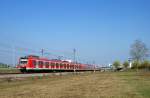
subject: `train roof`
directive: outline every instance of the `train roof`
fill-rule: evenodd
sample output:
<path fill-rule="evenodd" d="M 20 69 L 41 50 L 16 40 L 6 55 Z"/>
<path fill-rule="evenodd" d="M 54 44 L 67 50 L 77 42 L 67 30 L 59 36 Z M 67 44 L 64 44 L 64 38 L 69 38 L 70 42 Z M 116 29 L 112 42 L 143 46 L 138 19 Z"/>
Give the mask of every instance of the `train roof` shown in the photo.
<path fill-rule="evenodd" d="M 60 63 L 65 63 L 76 64 L 80 64 L 82 63 L 71 62 L 63 60 L 55 59 L 50 59 L 44 58 L 34 55 L 27 55 L 29 56 L 20 57 L 20 59 L 32 59 L 41 60 L 53 62 Z M 83 64 L 81 65 L 85 65 L 87 64 Z"/>

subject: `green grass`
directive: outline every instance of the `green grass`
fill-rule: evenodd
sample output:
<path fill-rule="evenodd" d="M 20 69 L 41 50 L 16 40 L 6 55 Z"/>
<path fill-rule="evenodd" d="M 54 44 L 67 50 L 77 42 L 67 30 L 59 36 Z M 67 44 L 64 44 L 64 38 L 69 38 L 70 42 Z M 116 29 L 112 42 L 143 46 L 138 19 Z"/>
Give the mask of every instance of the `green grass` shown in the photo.
<path fill-rule="evenodd" d="M 144 97 L 142 98 L 150 98 L 150 72 L 124 72 L 120 73 L 117 73 L 117 76 L 121 78 L 122 80 L 126 81 L 128 85 L 129 85 L 133 88 L 142 96 Z"/>

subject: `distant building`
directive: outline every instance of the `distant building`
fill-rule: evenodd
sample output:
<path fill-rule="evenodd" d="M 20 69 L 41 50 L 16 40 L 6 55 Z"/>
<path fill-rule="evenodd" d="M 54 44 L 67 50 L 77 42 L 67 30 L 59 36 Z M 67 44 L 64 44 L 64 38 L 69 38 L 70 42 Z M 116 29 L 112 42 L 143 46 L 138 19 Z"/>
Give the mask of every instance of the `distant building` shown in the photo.
<path fill-rule="evenodd" d="M 132 66 L 132 58 L 128 58 L 129 66 L 130 69 Z"/>

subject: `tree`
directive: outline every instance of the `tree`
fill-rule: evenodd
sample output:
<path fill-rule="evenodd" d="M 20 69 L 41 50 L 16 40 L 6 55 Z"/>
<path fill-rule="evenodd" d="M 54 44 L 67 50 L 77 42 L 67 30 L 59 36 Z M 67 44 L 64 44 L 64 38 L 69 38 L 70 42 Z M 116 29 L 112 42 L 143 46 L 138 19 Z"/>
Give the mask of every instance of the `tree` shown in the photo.
<path fill-rule="evenodd" d="M 136 69 L 137 67 L 137 70 L 140 65 L 139 61 L 135 61 L 137 60 L 133 61 L 132 65 L 132 69 Z"/>
<path fill-rule="evenodd" d="M 116 69 L 119 68 L 120 64 L 121 65 L 119 61 L 115 61 L 113 64 L 113 65 Z"/>
<path fill-rule="evenodd" d="M 129 63 L 130 62 L 126 61 L 123 63 L 124 68 L 128 68 L 129 67 Z"/>
<path fill-rule="evenodd" d="M 130 54 L 133 60 L 137 61 L 138 62 L 143 60 L 149 56 L 148 54 L 150 53 L 148 53 L 149 51 L 146 45 L 145 46 L 145 42 L 144 44 L 143 42 L 139 40 L 135 40 L 135 41 L 131 46 Z"/>
<path fill-rule="evenodd" d="M 139 68 L 144 69 L 149 69 L 150 63 L 148 60 L 144 60 L 140 65 Z"/>

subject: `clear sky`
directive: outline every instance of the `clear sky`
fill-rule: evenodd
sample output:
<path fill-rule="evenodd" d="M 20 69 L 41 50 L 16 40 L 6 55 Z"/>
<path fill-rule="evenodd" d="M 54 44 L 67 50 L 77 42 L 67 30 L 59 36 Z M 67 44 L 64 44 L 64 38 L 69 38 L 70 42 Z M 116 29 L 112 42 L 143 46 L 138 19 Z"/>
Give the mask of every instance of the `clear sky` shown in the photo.
<path fill-rule="evenodd" d="M 96 64 L 106 64 L 110 63 L 115 60 L 119 60 L 123 61 L 128 59 L 130 47 L 134 40 L 139 39 L 146 43 L 149 48 L 150 46 L 150 0 L 0 0 L 0 44 L 1 50 L 11 49 L 11 45 L 27 48 L 34 50 L 42 49 L 43 48 L 48 52 L 55 54 L 62 55 L 63 52 L 65 56 L 71 55 L 73 48 L 76 48 L 77 52 L 77 56 L 81 61 L 96 62 Z M 5 56 L 8 55 L 12 58 L 11 54 L 1 52 L 0 59 L 1 62 L 6 61 L 10 62 L 13 61 Z M 17 49 L 14 51 L 18 51 Z"/>

